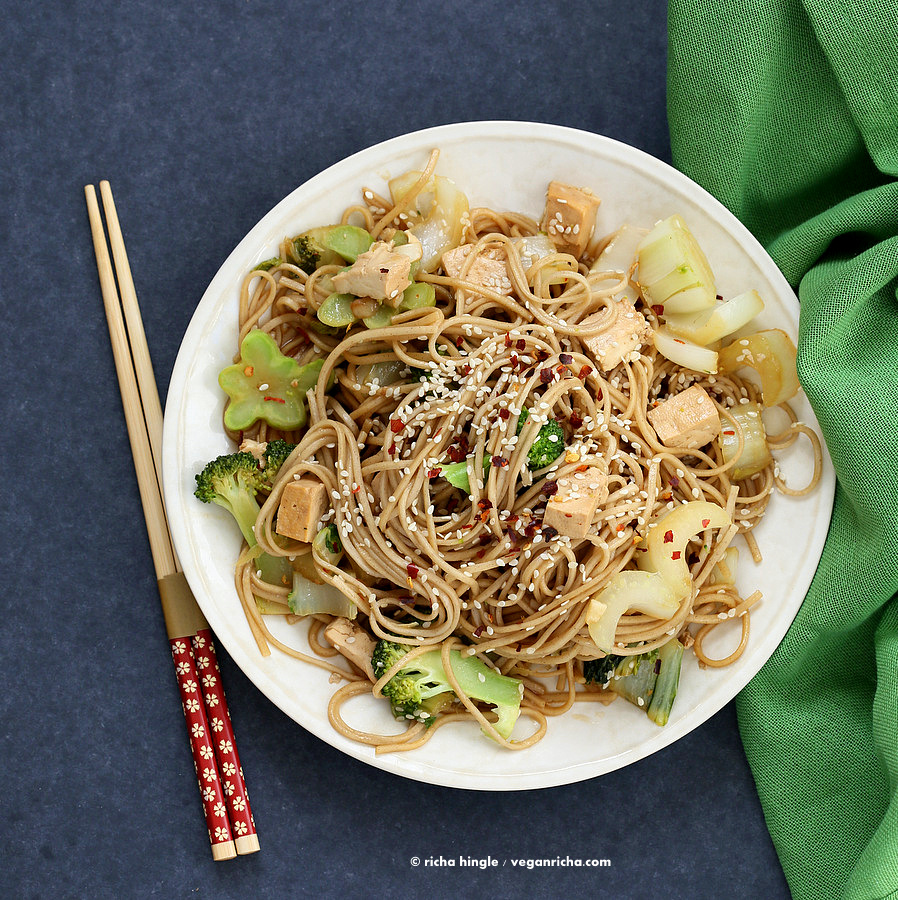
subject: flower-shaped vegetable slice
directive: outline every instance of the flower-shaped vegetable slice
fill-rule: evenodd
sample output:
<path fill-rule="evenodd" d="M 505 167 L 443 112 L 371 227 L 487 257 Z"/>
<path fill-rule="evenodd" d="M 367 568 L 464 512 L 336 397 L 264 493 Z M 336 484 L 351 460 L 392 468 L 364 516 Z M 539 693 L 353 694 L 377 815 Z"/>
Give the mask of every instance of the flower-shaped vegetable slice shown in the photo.
<path fill-rule="evenodd" d="M 234 431 L 244 430 L 259 419 L 263 419 L 272 427 L 287 431 L 301 427 L 305 424 L 307 416 L 305 401 L 307 391 L 315 386 L 323 361 L 318 359 L 302 367 L 295 360 L 282 354 L 275 341 L 263 331 L 254 328 L 246 336 L 241 345 L 241 357 L 239 362 L 222 370 L 218 378 L 220 385 L 230 398 L 224 417 L 225 426 Z"/>

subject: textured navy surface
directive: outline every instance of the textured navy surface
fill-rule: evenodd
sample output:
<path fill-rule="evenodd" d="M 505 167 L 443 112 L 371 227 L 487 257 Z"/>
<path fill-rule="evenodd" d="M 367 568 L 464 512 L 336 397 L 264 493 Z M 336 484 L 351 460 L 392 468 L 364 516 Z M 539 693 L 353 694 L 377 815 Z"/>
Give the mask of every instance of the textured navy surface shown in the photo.
<path fill-rule="evenodd" d="M 630 767 L 581 784 L 527 793 L 483 794 L 408 782 L 343 756 L 299 727 L 259 693 L 221 650 L 223 675 L 262 847 L 260 854 L 212 863 L 163 626 L 102 307 L 82 188 L 106 177 L 113 184 L 162 399 L 182 335 L 206 285 L 236 243 L 276 202 L 317 171 L 370 144 L 422 127 L 474 119 L 529 119 L 596 131 L 669 160 L 665 107 L 665 4 L 547 0 L 534 4 L 220 2 L 47 2 L 5 5 L 0 21 L 0 411 L 6 479 L 0 498 L 3 522 L 0 729 L 0 854 L 4 897 L 253 897 L 578 896 L 645 898 L 788 897 L 739 741 L 732 705 L 675 745 Z M 608 858 L 608 868 L 517 868 L 511 860 Z M 490 857 L 499 864 L 488 869 L 458 863 Z M 441 857 L 455 866 L 423 865 Z"/>

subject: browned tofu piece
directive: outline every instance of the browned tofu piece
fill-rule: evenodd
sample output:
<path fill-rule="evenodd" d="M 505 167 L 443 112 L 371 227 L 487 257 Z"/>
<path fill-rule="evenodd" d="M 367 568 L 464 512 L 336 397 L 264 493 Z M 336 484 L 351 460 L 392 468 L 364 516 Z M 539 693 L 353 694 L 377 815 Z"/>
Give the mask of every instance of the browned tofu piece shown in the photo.
<path fill-rule="evenodd" d="M 593 233 L 596 212 L 600 204 L 600 199 L 586 189 L 574 187 L 557 181 L 551 181 L 548 187 L 546 205 L 541 228 L 545 231 L 559 252 L 569 253 L 578 259 L 583 253 Z"/>
<path fill-rule="evenodd" d="M 499 294 L 506 295 L 512 293 L 512 285 L 508 275 L 504 253 L 497 249 L 491 249 L 477 254 L 470 264 L 464 276 L 465 281 Z M 461 278 L 465 266 L 474 246 L 473 244 L 465 244 L 445 252 L 442 257 L 442 265 L 448 276 L 454 278 Z"/>
<path fill-rule="evenodd" d="M 615 320 L 607 330 L 596 335 L 582 339 L 584 345 L 600 370 L 607 372 L 614 368 L 624 360 L 630 361 L 650 335 L 651 329 L 645 317 L 627 303 L 622 302 Z M 589 316 L 579 324 L 584 330 L 595 327 L 609 315 L 606 311 Z"/>
<path fill-rule="evenodd" d="M 376 681 L 371 660 L 375 642 L 367 632 L 348 619 L 341 617 L 336 619 L 327 626 L 324 633 L 327 640 L 346 658 L 360 669 L 372 682 Z"/>
<path fill-rule="evenodd" d="M 660 441 L 667 445 L 695 449 L 705 445 L 719 435 L 721 427 L 720 417 L 714 401 L 706 391 L 698 385 L 694 385 L 661 402 L 653 409 L 647 412 L 647 419 L 654 429 Z"/>
<path fill-rule="evenodd" d="M 335 290 L 342 293 L 349 293 L 359 297 L 370 297 L 376 300 L 396 301 L 411 282 L 409 277 L 411 262 L 409 256 L 396 252 L 390 242 L 378 241 L 372 244 L 369 250 L 359 255 L 355 262 L 346 270 L 335 274 L 332 280 Z"/>
<path fill-rule="evenodd" d="M 328 506 L 326 487 L 320 482 L 311 478 L 302 478 L 290 482 L 285 486 L 281 498 L 277 516 L 276 530 L 278 534 L 303 542 L 311 542 L 317 533 L 320 520 Z"/>
<path fill-rule="evenodd" d="M 577 539 L 585 537 L 588 532 L 598 506 L 608 498 L 607 476 L 604 471 L 596 466 L 591 466 L 584 472 L 576 472 L 571 475 L 558 479 L 558 491 L 548 500 L 543 520 L 543 526 L 550 526 L 556 529 L 560 535 L 565 535 Z"/>

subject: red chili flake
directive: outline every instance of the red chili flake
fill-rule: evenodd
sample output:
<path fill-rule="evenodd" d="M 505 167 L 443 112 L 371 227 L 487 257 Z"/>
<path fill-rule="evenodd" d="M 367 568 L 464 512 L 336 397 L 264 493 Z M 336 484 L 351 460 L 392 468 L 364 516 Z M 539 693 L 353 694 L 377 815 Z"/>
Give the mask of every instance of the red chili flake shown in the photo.
<path fill-rule="evenodd" d="M 526 347 L 526 343 L 525 339 L 518 339 L 515 345 L 517 349 L 523 351 Z"/>
<path fill-rule="evenodd" d="M 565 353 L 559 354 L 559 359 L 562 364 L 567 365 L 571 364 L 573 362 L 573 358 L 571 354 Z"/>
<path fill-rule="evenodd" d="M 250 377 L 253 375 L 254 369 L 252 365 L 247 365 L 244 369 L 244 376 Z"/>
<path fill-rule="evenodd" d="M 484 549 L 480 549 L 475 555 L 475 558 L 479 560 L 484 558 L 483 557 L 485 556 L 486 552 L 486 548 L 482 548 Z"/>
<path fill-rule="evenodd" d="M 622 532 L 625 529 L 626 525 L 622 523 L 618 524 L 616 529 L 618 533 Z"/>
<path fill-rule="evenodd" d="M 550 353 L 543 348 L 538 348 L 535 353 L 536 361 L 541 362 L 549 358 Z"/>
<path fill-rule="evenodd" d="M 551 369 L 544 368 L 540 370 L 540 381 L 544 384 L 548 384 L 552 382 L 553 378 L 553 373 Z"/>
<path fill-rule="evenodd" d="M 593 368 L 589 365 L 585 365 L 580 369 L 578 376 L 582 381 L 589 376 L 593 372 Z"/>
<path fill-rule="evenodd" d="M 459 503 L 458 496 L 453 494 L 449 499 L 446 504 L 446 512 L 451 514 L 457 507 Z"/>
<path fill-rule="evenodd" d="M 525 527 L 524 534 L 525 538 L 532 539 L 535 535 L 538 527 L 537 523 L 532 521 Z"/>
<path fill-rule="evenodd" d="M 486 498 L 481 498 L 478 502 L 478 508 L 481 510 L 487 510 L 492 509 L 493 506 L 492 501 Z"/>
<path fill-rule="evenodd" d="M 673 560 L 677 560 L 681 558 L 681 553 L 680 551 L 676 551 L 671 554 L 671 559 Z"/>
<path fill-rule="evenodd" d="M 512 353 L 510 358 L 511 364 L 513 369 L 517 368 L 518 364 L 519 364 L 519 360 L 518 356 L 514 353 Z"/>
<path fill-rule="evenodd" d="M 589 464 L 583 464 L 576 467 L 575 472 L 579 473 L 581 472 L 585 472 L 589 470 L 590 466 Z"/>
<path fill-rule="evenodd" d="M 556 480 L 546 480 L 540 488 L 541 493 L 547 496 L 552 496 L 556 494 L 558 490 L 558 484 Z"/>
<path fill-rule="evenodd" d="M 263 401 L 269 401 L 278 402 L 282 404 L 286 403 L 285 399 L 277 397 L 271 396 L 264 396 Z"/>
<path fill-rule="evenodd" d="M 558 535 L 558 530 L 551 526 L 544 526 L 542 529 L 543 538 L 547 541 L 551 540 Z"/>
<path fill-rule="evenodd" d="M 583 418 L 579 411 L 574 410 L 569 418 L 570 425 L 575 429 L 579 429 L 583 424 Z"/>
<path fill-rule="evenodd" d="M 357 485 L 350 490 L 353 495 L 357 495 L 361 490 L 361 485 Z"/>
<path fill-rule="evenodd" d="M 396 451 L 396 446 L 395 444 L 391 444 L 388 449 L 388 454 L 391 456 L 395 455 Z"/>
<path fill-rule="evenodd" d="M 685 345 L 686 342 L 683 340 L 677 338 L 673 338 L 674 342 L 679 343 L 677 344 Z"/>
<path fill-rule="evenodd" d="M 513 524 L 520 520 L 516 513 L 511 515 L 503 521 L 509 524 Z"/>
<path fill-rule="evenodd" d="M 733 430 L 725 430 L 724 429 L 723 434 L 730 436 L 735 435 L 735 431 Z"/>
<path fill-rule="evenodd" d="M 670 543 L 674 541 L 674 536 L 672 530 L 667 530 L 664 535 L 664 543 Z"/>
<path fill-rule="evenodd" d="M 664 314 L 664 305 L 652 305 L 651 308 L 654 313 L 659 317 Z"/>
<path fill-rule="evenodd" d="M 499 417 L 504 420 L 510 419 L 510 411 L 506 408 L 501 408 L 499 411 Z"/>
<path fill-rule="evenodd" d="M 504 339 L 504 345 L 506 348 L 510 348 L 512 344 L 510 333 L 506 333 Z"/>
<path fill-rule="evenodd" d="M 707 518 L 702 520 L 702 526 L 706 528 L 708 527 L 710 523 L 710 519 Z"/>
<path fill-rule="evenodd" d="M 484 626 L 480 625 L 474 630 L 473 635 L 476 639 L 482 636 L 484 630 Z"/>
<path fill-rule="evenodd" d="M 403 431 L 405 425 L 400 419 L 392 418 L 390 420 L 390 429 L 392 433 L 397 434 Z"/>
<path fill-rule="evenodd" d="M 441 467 L 437 467 L 427 471 L 427 479 L 435 479 L 440 475 L 441 471 Z"/>
<path fill-rule="evenodd" d="M 419 570 L 417 566 L 413 564 L 407 564 L 407 573 L 408 577 L 415 581 L 419 573 Z"/>
<path fill-rule="evenodd" d="M 466 376 L 470 374 L 473 368 L 468 364 L 464 364 L 460 369 L 460 374 Z"/>
<path fill-rule="evenodd" d="M 462 435 L 453 442 L 447 450 L 447 455 L 451 462 L 460 462 L 468 456 L 469 450 L 469 443 L 466 435 Z"/>
<path fill-rule="evenodd" d="M 680 479 L 675 476 L 670 479 L 670 483 L 673 488 L 674 488 L 678 487 L 680 483 Z"/>
<path fill-rule="evenodd" d="M 555 372 L 559 374 L 559 375 L 563 375 L 566 371 L 567 373 L 567 368 L 563 365 L 559 364 L 559 365 L 555 367 Z"/>
<path fill-rule="evenodd" d="M 455 344 L 458 349 L 462 348 L 464 343 L 463 337 L 460 335 L 455 339 Z"/>
<path fill-rule="evenodd" d="M 478 538 L 478 545 L 483 546 L 490 544 L 493 540 L 493 536 L 490 534 L 481 534 Z"/>
<path fill-rule="evenodd" d="M 492 466 L 496 467 L 503 468 L 508 466 L 508 459 L 504 457 L 496 455 L 491 458 L 491 462 Z"/>

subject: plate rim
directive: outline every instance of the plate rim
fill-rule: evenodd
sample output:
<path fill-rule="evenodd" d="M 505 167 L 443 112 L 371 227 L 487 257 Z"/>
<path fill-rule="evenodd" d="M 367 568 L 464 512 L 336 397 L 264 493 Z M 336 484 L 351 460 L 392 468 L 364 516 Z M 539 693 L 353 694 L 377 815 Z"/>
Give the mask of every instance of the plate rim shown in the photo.
<path fill-rule="evenodd" d="M 233 289 L 231 269 L 251 252 L 263 249 L 259 236 L 293 207 L 300 192 L 312 191 L 344 168 L 354 168 L 369 157 L 437 146 L 463 138 L 561 141 L 581 151 L 602 155 L 600 149 L 619 160 L 638 162 L 639 171 L 701 201 L 708 216 L 751 254 L 753 260 L 780 295 L 792 297 L 791 311 L 797 331 L 799 303 L 789 283 L 754 235 L 717 199 L 673 166 L 636 147 L 610 137 L 567 126 L 521 120 L 498 119 L 438 125 L 398 135 L 359 150 L 329 166 L 296 187 L 259 219 L 222 262 L 197 304 L 179 347 L 166 398 L 163 434 L 163 489 L 167 504 L 177 496 L 182 472 L 175 466 L 164 464 L 177 457 L 178 398 L 182 397 L 190 364 L 184 353 L 204 325 L 206 308 L 214 308 L 228 288 Z M 169 517 L 172 538 L 187 579 L 212 630 L 243 673 L 273 704 L 311 734 L 359 761 L 400 776 L 431 784 L 479 791 L 533 790 L 573 783 L 605 774 L 650 756 L 699 727 L 734 698 L 767 661 L 786 634 L 803 602 L 808 587 L 789 616 L 776 619 L 779 624 L 762 644 L 763 661 L 728 680 L 726 691 L 714 690 L 685 716 L 660 730 L 654 738 L 602 760 L 576 763 L 540 773 L 478 774 L 436 769 L 415 762 L 414 753 L 390 754 L 375 757 L 370 746 L 348 741 L 331 728 L 325 717 L 323 729 L 301 720 L 271 693 L 280 696 L 237 642 L 229 638 L 228 618 L 195 587 L 200 581 L 186 550 L 190 542 L 181 516 Z M 828 525 L 835 487 L 832 466 L 824 443 L 824 472 L 819 490 L 828 490 L 830 495 L 824 503 Z M 812 543 L 815 570 L 824 546 L 827 527 L 817 528 Z M 368 171 L 377 171 L 376 163 Z"/>

